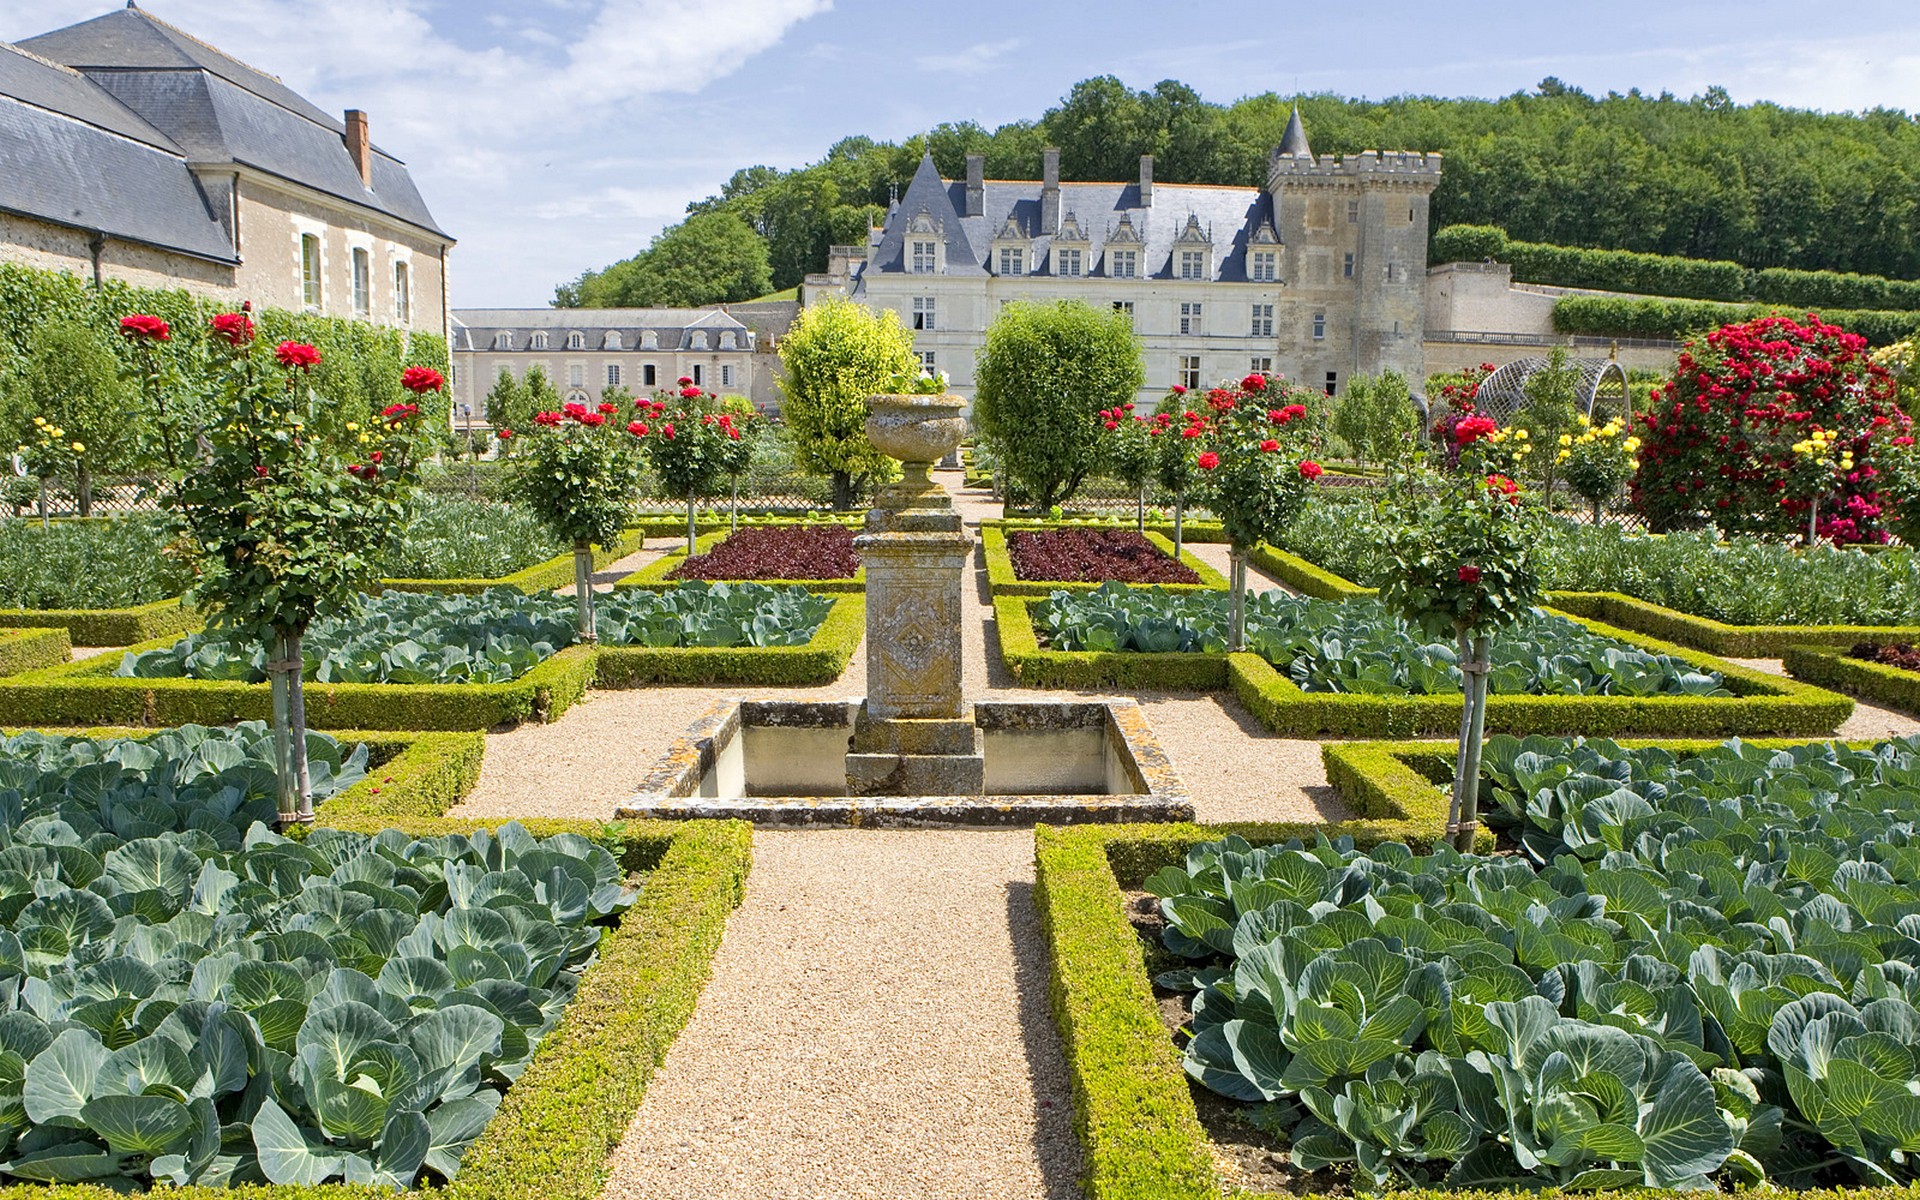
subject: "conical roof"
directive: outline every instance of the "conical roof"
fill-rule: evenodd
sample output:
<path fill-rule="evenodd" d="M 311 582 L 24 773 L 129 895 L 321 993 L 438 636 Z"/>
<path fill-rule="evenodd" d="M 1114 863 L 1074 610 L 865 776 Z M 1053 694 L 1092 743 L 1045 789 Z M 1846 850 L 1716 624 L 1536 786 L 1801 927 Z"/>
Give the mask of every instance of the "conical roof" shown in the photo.
<path fill-rule="evenodd" d="M 1283 155 L 1312 157 L 1312 153 L 1297 104 L 1293 108 L 1279 147 L 1279 153 Z"/>

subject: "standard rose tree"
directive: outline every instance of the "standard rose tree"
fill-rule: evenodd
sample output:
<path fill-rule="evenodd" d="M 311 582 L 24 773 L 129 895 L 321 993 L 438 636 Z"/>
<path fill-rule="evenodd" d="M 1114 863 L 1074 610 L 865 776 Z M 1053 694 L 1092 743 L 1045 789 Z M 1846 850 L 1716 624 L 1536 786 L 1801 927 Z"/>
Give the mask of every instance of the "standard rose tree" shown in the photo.
<path fill-rule="evenodd" d="M 1454 636 L 1464 698 L 1452 802 L 1447 829 L 1447 838 L 1462 850 L 1471 850 L 1477 819 L 1477 789 L 1486 700 L 1490 641 L 1494 632 L 1530 611 L 1541 590 L 1531 555 L 1539 534 L 1536 509 L 1521 503 L 1517 484 L 1502 474 L 1455 481 L 1390 533 L 1385 548 L 1388 570 L 1380 591 L 1380 600 L 1431 636 Z"/>
<path fill-rule="evenodd" d="M 512 434 L 517 451 L 508 468 L 508 490 L 558 539 L 573 546 L 579 632 L 582 641 L 596 640 L 592 583 L 592 545 L 611 546 L 630 522 L 641 461 L 639 442 L 647 430 L 643 421 L 620 422 L 624 414 L 617 403 L 601 402 L 595 409 L 574 401 L 557 410 L 533 413 L 529 431 Z"/>
<path fill-rule="evenodd" d="M 1143 533 L 1146 491 L 1157 470 L 1160 454 L 1160 438 L 1173 421 L 1169 414 L 1160 414 L 1151 418 L 1135 412 L 1135 402 L 1129 400 L 1121 406 L 1100 410 L 1097 420 L 1107 436 L 1105 450 L 1112 473 L 1132 488 L 1136 495 L 1136 528 Z"/>
<path fill-rule="evenodd" d="M 377 558 L 404 526 L 415 491 L 415 460 L 422 434 L 419 402 L 393 403 L 365 428 L 350 421 L 339 439 L 320 434 L 324 414 L 309 375 L 322 361 L 315 346 L 290 340 L 266 349 L 247 309 L 213 317 L 208 395 L 199 404 L 174 392 L 176 378 L 158 352 L 170 335 L 165 323 L 139 314 L 122 321 L 123 334 L 134 342 L 142 390 L 171 472 L 164 499 L 175 522 L 201 552 L 200 575 L 192 597 L 208 614 L 208 625 L 238 631 L 269 646 L 280 814 L 284 822 L 313 820 L 306 756 L 302 638 L 314 620 L 346 610 L 378 577 Z M 416 401 L 445 387 L 439 372 L 415 367 L 401 381 Z M 218 414 L 194 427 L 181 414 L 197 411 Z"/>
<path fill-rule="evenodd" d="M 656 392 L 652 399 L 635 401 L 636 414 L 627 431 L 637 438 L 664 494 L 684 502 L 687 520 L 687 555 L 694 555 L 697 535 L 696 508 L 698 499 L 720 495 L 722 481 L 736 477 L 750 465 L 752 443 L 746 433 L 748 417 L 719 408 L 718 399 L 683 378 L 677 390 Z"/>

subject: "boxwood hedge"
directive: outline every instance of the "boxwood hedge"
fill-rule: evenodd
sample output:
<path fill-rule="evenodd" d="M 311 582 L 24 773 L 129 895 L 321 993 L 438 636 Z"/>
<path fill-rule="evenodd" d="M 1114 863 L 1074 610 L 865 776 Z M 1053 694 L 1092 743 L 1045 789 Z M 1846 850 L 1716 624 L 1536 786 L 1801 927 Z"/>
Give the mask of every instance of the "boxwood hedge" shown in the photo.
<path fill-rule="evenodd" d="M 1844 649 L 1820 646 L 1791 646 L 1783 652 L 1783 664 L 1792 677 L 1820 686 L 1852 695 L 1916 716 L 1920 716 L 1920 673 L 1885 664 L 1850 657 Z M 1914 640 L 1910 632 L 1898 640 Z"/>
<path fill-rule="evenodd" d="M 1018 579 L 1006 537 L 1013 530 L 1073 528 L 1059 525 L 1031 526 L 982 524 L 981 541 L 991 592 L 995 597 L 1003 595 L 1045 597 L 1055 591 L 1091 591 L 1100 586 L 1098 582 L 1059 581 L 1029 581 Z M 1228 585 L 1226 577 L 1183 547 L 1177 559 L 1197 573 L 1201 581 L 1196 584 L 1161 584 L 1156 586 L 1173 593 L 1225 589 Z M 1156 531 L 1149 531 L 1145 537 L 1168 557 L 1175 557 L 1173 544 L 1169 537 Z"/>
<path fill-rule="evenodd" d="M 574 556 L 569 552 L 497 579 L 382 579 L 380 587 L 385 590 L 424 592 L 442 592 L 476 594 L 494 587 L 511 587 L 528 595 L 570 586 L 574 583 Z M 595 571 L 604 570 L 613 563 L 642 549 L 645 535 L 641 529 L 629 529 L 613 546 L 593 547 L 593 566 Z"/>
<path fill-rule="evenodd" d="M 119 646 L 198 629 L 203 622 L 201 615 L 177 597 L 129 608 L 107 609 L 0 609 L 0 627 L 64 627 L 74 646 Z"/>
<path fill-rule="evenodd" d="M 71 644 L 66 630 L 58 627 L 39 628 L 0 629 L 0 677 L 65 663 L 70 652 Z"/>

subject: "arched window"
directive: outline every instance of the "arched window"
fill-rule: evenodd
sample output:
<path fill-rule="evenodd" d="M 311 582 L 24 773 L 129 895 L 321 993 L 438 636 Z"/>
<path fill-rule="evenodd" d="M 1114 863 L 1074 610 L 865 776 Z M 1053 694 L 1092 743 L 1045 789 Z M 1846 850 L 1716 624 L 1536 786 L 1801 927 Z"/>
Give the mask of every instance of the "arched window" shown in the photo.
<path fill-rule="evenodd" d="M 736 334 L 732 331 L 723 331 L 720 337 L 720 348 L 724 350 L 731 350 L 736 349 Z"/>
<path fill-rule="evenodd" d="M 584 404 L 589 402 L 589 396 L 584 390 L 571 390 L 566 397 L 566 402 L 573 403 Z"/>
<path fill-rule="evenodd" d="M 567 339 L 567 349 L 572 350 L 579 350 L 584 349 L 585 340 L 583 333 L 576 331 L 569 333 Z"/>
<path fill-rule="evenodd" d="M 511 350 L 513 346 L 513 338 L 511 333 L 503 330 L 496 333 L 493 343 L 493 348 L 502 351 Z"/>
<path fill-rule="evenodd" d="M 690 336 L 689 349 L 703 351 L 708 348 L 707 336 L 704 331 L 696 331 Z"/>
<path fill-rule="evenodd" d="M 602 349 L 610 351 L 618 351 L 624 348 L 621 334 L 616 331 L 609 331 L 605 336 Z"/>
<path fill-rule="evenodd" d="M 641 340 L 641 349 L 652 350 L 658 349 L 658 333 L 653 330 L 642 331 Z"/>
<path fill-rule="evenodd" d="M 548 349 L 548 335 L 544 332 L 537 332 L 532 334 L 530 339 L 529 348 L 535 350 L 544 350 Z"/>

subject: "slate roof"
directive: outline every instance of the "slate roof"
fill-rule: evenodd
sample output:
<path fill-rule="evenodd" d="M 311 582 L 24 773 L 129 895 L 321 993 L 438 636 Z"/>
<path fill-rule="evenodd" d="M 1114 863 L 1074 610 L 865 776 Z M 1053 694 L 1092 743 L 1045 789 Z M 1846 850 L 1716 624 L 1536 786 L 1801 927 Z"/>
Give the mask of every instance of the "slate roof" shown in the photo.
<path fill-rule="evenodd" d="M 76 72 L 0 42 L 0 174 L 0 209 L 53 223 L 84 229 L 225 263 L 236 262 L 231 241 L 185 162 L 178 144 Z"/>
<path fill-rule="evenodd" d="M 1251 230 L 1274 223 L 1270 196 L 1258 188 L 1154 183 L 1152 206 L 1141 206 L 1138 183 L 1067 183 L 1060 184 L 1062 217 L 1072 213 L 1091 245 L 1084 272 L 1099 278 L 1109 272 L 1103 249 L 1124 213 L 1145 240 L 1139 268 L 1139 277 L 1168 278 L 1178 273 L 1172 255 L 1175 241 L 1192 216 L 1211 237 L 1214 281 L 1246 282 L 1245 248 Z M 866 271 L 905 273 L 905 231 L 923 209 L 945 233 L 947 276 L 985 276 L 993 242 L 1009 219 L 1031 235 L 1040 225 L 1041 181 L 985 181 L 981 216 L 963 218 L 966 182 L 940 180 L 930 158 L 924 158 L 908 190 L 887 219 Z M 1030 274 L 1051 273 L 1051 236 L 1032 237 L 1028 259 Z"/>
<path fill-rule="evenodd" d="M 23 48 L 77 70 L 176 143 L 195 165 L 231 162 L 248 166 L 443 236 L 402 162 L 374 146 L 371 161 L 372 186 L 364 186 L 343 140 L 342 120 L 322 111 L 279 81 L 131 5 L 100 17 L 22 41 Z"/>
<path fill-rule="evenodd" d="M 731 330 L 739 336 L 737 349 L 748 350 L 749 327 L 728 313 L 713 309 L 625 308 L 533 308 L 525 309 L 455 309 L 453 350 L 492 351 L 496 334 L 503 331 L 514 333 L 513 350 L 527 350 L 527 335 L 537 330 L 560 335 L 551 339 L 547 352 L 565 351 L 564 334 L 577 331 L 585 336 L 585 352 L 600 352 L 607 332 L 619 332 L 622 337 L 622 353 L 639 349 L 642 331 L 656 332 L 660 350 L 685 349 L 686 335 L 699 329 L 717 334 Z"/>
<path fill-rule="evenodd" d="M 1312 157 L 1312 153 L 1296 103 L 1293 109 L 1277 152 L 1282 155 Z"/>

